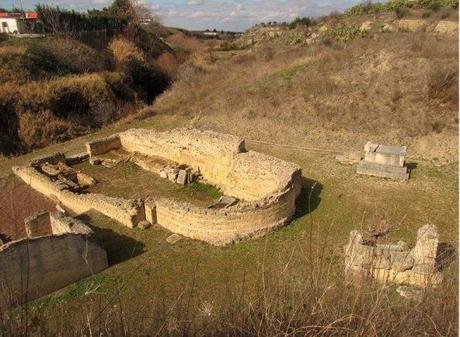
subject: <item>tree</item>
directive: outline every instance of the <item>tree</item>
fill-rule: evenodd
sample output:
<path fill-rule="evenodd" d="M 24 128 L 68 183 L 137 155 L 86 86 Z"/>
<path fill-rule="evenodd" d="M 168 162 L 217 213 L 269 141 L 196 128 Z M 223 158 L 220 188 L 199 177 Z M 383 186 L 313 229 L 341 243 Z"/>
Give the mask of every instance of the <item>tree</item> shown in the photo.
<path fill-rule="evenodd" d="M 111 5 L 106 10 L 111 14 L 118 17 L 123 17 L 127 18 L 129 22 L 139 22 L 146 19 L 151 19 L 151 21 L 156 21 L 159 19 L 153 16 L 146 6 L 145 6 L 138 0 L 114 0 Z"/>

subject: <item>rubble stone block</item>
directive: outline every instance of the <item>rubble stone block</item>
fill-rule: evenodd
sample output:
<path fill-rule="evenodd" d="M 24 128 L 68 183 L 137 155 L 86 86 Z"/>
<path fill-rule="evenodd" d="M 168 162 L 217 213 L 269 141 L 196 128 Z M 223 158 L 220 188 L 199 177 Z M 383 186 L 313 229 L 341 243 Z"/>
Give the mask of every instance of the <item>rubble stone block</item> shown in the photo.
<path fill-rule="evenodd" d="M 436 267 L 436 259 L 438 248 L 439 243 L 439 239 L 437 229 L 434 225 L 429 224 L 420 228 L 417 233 L 417 240 L 415 246 L 412 251 L 411 254 L 414 259 L 415 263 L 414 269 L 419 273 L 431 273 L 435 271 Z"/>
<path fill-rule="evenodd" d="M 145 200 L 144 204 L 145 212 L 145 216 L 146 220 L 152 224 L 156 224 L 157 222 L 157 212 L 155 200 L 151 198 L 149 198 Z"/>
<path fill-rule="evenodd" d="M 399 286 L 396 290 L 401 296 L 405 298 L 410 300 L 421 301 L 423 296 L 423 291 L 421 288 L 410 286 Z"/>
<path fill-rule="evenodd" d="M 173 234 L 169 236 L 166 240 L 168 243 L 173 244 L 179 241 L 182 237 L 178 234 Z"/>
<path fill-rule="evenodd" d="M 365 161 L 383 165 L 403 167 L 405 162 L 405 156 L 407 151 L 407 147 L 403 146 L 404 147 L 390 146 L 374 144 L 369 141 L 365 146 Z"/>
<path fill-rule="evenodd" d="M 183 185 L 186 185 L 188 181 L 187 176 L 188 178 L 188 172 L 186 170 L 182 169 L 180 169 L 178 174 L 177 176 L 176 183 Z"/>
<path fill-rule="evenodd" d="M 149 221 L 143 220 L 138 223 L 137 227 L 144 230 L 150 228 L 152 224 Z"/>
<path fill-rule="evenodd" d="M 409 254 L 409 252 L 404 252 L 392 251 L 390 252 L 391 268 L 397 271 L 402 272 L 411 269 L 414 265 L 414 260 Z"/>

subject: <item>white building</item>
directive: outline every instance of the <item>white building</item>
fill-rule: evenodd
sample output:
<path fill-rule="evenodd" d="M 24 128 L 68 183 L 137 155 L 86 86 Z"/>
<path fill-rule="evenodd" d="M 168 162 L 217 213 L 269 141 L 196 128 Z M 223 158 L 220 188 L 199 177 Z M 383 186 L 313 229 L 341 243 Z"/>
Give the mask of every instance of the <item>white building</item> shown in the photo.
<path fill-rule="evenodd" d="M 8 18 L 0 17 L 0 33 L 9 33 L 18 34 L 19 32 L 17 21 L 17 19 L 15 18 Z"/>

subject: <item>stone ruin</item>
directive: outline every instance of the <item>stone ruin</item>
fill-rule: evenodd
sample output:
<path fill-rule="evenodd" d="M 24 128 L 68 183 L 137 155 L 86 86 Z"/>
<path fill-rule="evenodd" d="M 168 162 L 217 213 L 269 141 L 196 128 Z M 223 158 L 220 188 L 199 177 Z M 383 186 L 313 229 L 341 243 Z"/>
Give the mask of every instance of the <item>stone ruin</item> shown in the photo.
<path fill-rule="evenodd" d="M 407 166 L 405 166 L 405 157 L 407 149 L 405 146 L 401 147 L 381 145 L 368 142 L 364 148 L 365 154 L 364 159 L 359 162 L 357 169 L 357 173 L 360 174 L 371 175 L 381 177 L 406 180 L 409 179 L 409 174 Z"/>
<path fill-rule="evenodd" d="M 395 244 L 378 244 L 375 240 L 367 239 L 365 233 L 361 231 L 355 230 L 351 232 L 348 244 L 344 247 L 345 253 L 345 273 L 348 280 L 360 282 L 366 279 L 372 278 L 382 283 L 394 283 L 399 285 L 412 286 L 423 288 L 430 286 L 437 286 L 442 282 L 443 276 L 439 269 L 439 240 L 436 226 L 432 225 L 425 225 L 418 230 L 416 245 L 411 249 L 407 243 L 400 241 Z"/>
<path fill-rule="evenodd" d="M 148 228 L 148 223 L 157 224 L 177 234 L 204 241 L 216 245 L 226 245 L 248 238 L 261 236 L 281 226 L 288 224 L 296 209 L 295 201 L 301 190 L 301 171 L 299 167 L 291 163 L 253 151 L 246 151 L 244 140 L 234 136 L 214 132 L 191 129 L 176 129 L 165 132 L 159 132 L 147 129 L 133 129 L 99 140 L 87 143 L 87 154 L 68 157 L 60 153 L 33 160 L 27 166 L 13 167 L 13 172 L 36 190 L 77 214 L 95 210 L 131 228 L 135 227 Z M 101 164 L 105 166 L 116 165 L 113 161 L 101 158 L 101 156 L 114 150 L 128 153 L 128 157 L 120 160 L 130 160 L 142 168 L 176 183 L 185 184 L 200 179 L 217 187 L 226 195 L 208 208 L 157 196 L 150 197 L 145 200 L 117 198 L 102 194 L 81 192 L 92 182 L 91 177 L 68 167 L 79 161 L 88 160 L 93 164 Z"/>
<path fill-rule="evenodd" d="M 41 211 L 25 219 L 27 237 L 0 245 L 0 288 L 5 300 L 7 296 L 14 302 L 24 302 L 38 298 L 62 288 L 79 280 L 85 278 L 101 271 L 108 267 L 106 252 L 94 240 L 92 230 L 81 221 L 58 212 Z"/>

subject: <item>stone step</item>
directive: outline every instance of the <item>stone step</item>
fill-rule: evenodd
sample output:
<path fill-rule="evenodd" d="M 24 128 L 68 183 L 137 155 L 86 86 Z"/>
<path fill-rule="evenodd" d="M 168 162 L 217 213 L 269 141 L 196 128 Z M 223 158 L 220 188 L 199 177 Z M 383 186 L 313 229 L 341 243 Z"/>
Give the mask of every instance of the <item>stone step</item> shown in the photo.
<path fill-rule="evenodd" d="M 378 164 L 369 162 L 362 160 L 357 167 L 357 173 L 360 174 L 370 175 L 380 177 L 395 179 L 401 179 L 405 180 L 409 179 L 409 173 L 407 167 L 398 167 Z"/>

